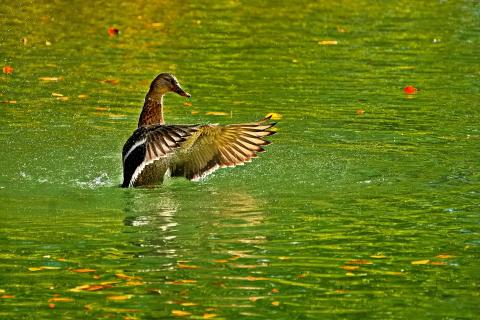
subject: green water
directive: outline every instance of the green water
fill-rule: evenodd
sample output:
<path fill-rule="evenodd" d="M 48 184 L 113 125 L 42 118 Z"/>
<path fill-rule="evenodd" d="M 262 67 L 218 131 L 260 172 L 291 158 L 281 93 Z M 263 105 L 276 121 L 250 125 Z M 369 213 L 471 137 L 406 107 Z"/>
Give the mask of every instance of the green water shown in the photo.
<path fill-rule="evenodd" d="M 0 74 L 0 101 L 13 102 L 0 104 L 0 141 L 2 145 L 0 181 L 0 318 L 5 319 L 409 319 L 478 319 L 480 312 L 480 265 L 479 170 L 480 148 L 479 76 L 480 4 L 476 1 L 155 1 L 117 2 L 5 1 L 0 4 L 0 55 L 3 65 L 13 66 L 13 74 Z M 150 81 L 160 72 L 173 72 L 191 95 L 191 106 L 184 106 L 184 97 L 166 96 L 166 120 L 171 123 L 236 123 L 256 120 L 271 112 L 282 115 L 267 152 L 247 166 L 219 171 L 198 184 L 176 179 L 159 188 L 119 189 L 121 181 L 121 147 L 136 125 L 142 102 Z M 409 97 L 401 90 L 411 84 L 420 90 Z M 107 28 L 117 27 L 121 34 L 109 38 Z M 207 115 L 207 112 L 225 112 L 225 116 Z M 57 77 L 58 81 L 44 81 L 44 77 Z"/>

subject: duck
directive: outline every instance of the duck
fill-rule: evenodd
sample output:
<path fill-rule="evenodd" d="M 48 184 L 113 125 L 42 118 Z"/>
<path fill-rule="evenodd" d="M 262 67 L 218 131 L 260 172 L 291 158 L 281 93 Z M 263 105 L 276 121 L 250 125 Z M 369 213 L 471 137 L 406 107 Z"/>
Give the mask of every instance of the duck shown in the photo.
<path fill-rule="evenodd" d="M 132 187 L 161 185 L 168 177 L 183 177 L 192 181 L 199 181 L 220 168 L 233 167 L 244 164 L 257 157 L 258 153 L 265 151 L 263 147 L 272 143 L 264 138 L 276 133 L 272 128 L 276 123 L 271 121 L 271 117 L 266 117 L 256 122 L 224 125 L 214 124 L 195 125 L 183 124 L 165 124 L 163 109 L 164 96 L 171 92 L 187 98 L 192 97 L 182 87 L 176 77 L 169 73 L 161 73 L 152 81 L 145 98 L 142 110 L 139 117 L 137 128 L 124 144 L 122 153 L 123 173 L 123 182 L 121 186 L 125 188 Z"/>

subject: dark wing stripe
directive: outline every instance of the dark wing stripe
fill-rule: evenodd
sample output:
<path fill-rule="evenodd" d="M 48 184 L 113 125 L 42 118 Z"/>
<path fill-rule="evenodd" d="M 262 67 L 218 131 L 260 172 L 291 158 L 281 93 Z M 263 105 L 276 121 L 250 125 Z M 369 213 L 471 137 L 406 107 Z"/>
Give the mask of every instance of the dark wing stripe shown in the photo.
<path fill-rule="evenodd" d="M 249 150 L 253 150 L 257 151 L 262 148 L 252 143 L 246 139 L 240 136 L 239 135 L 238 140 L 242 142 L 242 146 L 243 145 L 249 149 Z"/>

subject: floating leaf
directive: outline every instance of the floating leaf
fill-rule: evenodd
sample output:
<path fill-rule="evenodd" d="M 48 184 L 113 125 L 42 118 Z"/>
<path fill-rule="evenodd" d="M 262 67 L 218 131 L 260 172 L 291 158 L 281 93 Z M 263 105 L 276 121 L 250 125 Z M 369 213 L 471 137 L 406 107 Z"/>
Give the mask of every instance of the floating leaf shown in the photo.
<path fill-rule="evenodd" d="M 57 306 L 55 304 L 51 303 L 49 303 L 48 306 L 50 309 L 53 309 Z"/>
<path fill-rule="evenodd" d="M 114 296 L 107 296 L 107 300 L 116 301 L 122 301 L 127 300 L 131 298 L 132 298 L 133 295 L 116 295 Z"/>
<path fill-rule="evenodd" d="M 344 265 L 344 266 L 339 267 L 342 268 L 342 269 L 350 271 L 359 269 L 361 267 L 357 266 L 348 266 Z"/>
<path fill-rule="evenodd" d="M 427 259 L 425 260 L 423 260 L 411 261 L 412 266 L 413 265 L 424 265 L 429 263 L 431 261 Z"/>
<path fill-rule="evenodd" d="M 238 278 L 242 280 L 255 281 L 260 281 L 269 280 L 268 278 L 262 277 L 246 276 L 248 277 L 240 277 Z"/>
<path fill-rule="evenodd" d="M 191 107 L 192 105 L 192 103 L 190 102 L 185 102 L 182 104 L 186 107 Z"/>
<path fill-rule="evenodd" d="M 106 79 L 102 80 L 99 82 L 103 83 L 115 85 L 117 85 L 120 81 L 116 79 Z"/>
<path fill-rule="evenodd" d="M 164 26 L 164 23 L 160 22 L 153 22 L 155 23 L 151 23 L 151 27 L 155 28 L 159 28 Z"/>
<path fill-rule="evenodd" d="M 180 280 L 170 281 L 164 282 L 167 284 L 181 285 L 184 284 L 193 284 L 198 282 L 196 280 L 184 279 L 185 280 Z"/>
<path fill-rule="evenodd" d="M 188 316 L 192 314 L 193 313 L 185 311 L 179 310 L 172 310 L 171 312 L 173 316 L 180 316 L 178 317 L 184 316 Z"/>
<path fill-rule="evenodd" d="M 88 284 L 84 285 L 78 286 L 69 290 L 70 291 L 74 292 L 89 291 L 97 291 L 105 289 L 112 288 L 112 285 L 108 284 Z"/>
<path fill-rule="evenodd" d="M 28 41 L 29 40 L 25 37 L 24 36 L 21 40 L 21 43 L 25 45 L 27 45 Z"/>
<path fill-rule="evenodd" d="M 388 257 L 384 255 L 383 255 L 372 255 L 369 257 L 377 259 L 383 259 Z"/>
<path fill-rule="evenodd" d="M 443 261 L 433 261 L 429 263 L 432 265 L 448 265 L 448 263 Z"/>
<path fill-rule="evenodd" d="M 0 293 L 5 293 L 6 291 L 2 289 L 0 289 Z"/>
<path fill-rule="evenodd" d="M 178 263 L 177 266 L 177 268 L 182 269 L 197 269 L 201 267 L 194 265 L 190 265 L 182 264 Z"/>
<path fill-rule="evenodd" d="M 436 256 L 436 258 L 441 259 L 448 259 L 456 257 L 454 255 L 444 254 L 440 254 Z"/>
<path fill-rule="evenodd" d="M 128 281 L 124 284 L 128 286 L 135 286 L 144 285 L 145 283 L 141 281 Z"/>
<path fill-rule="evenodd" d="M 7 65 L 3 67 L 3 73 L 8 74 L 12 74 L 14 70 L 13 67 L 12 67 L 8 65 Z"/>
<path fill-rule="evenodd" d="M 44 81 L 51 81 L 55 82 L 61 80 L 63 80 L 63 77 L 40 77 L 39 80 Z"/>
<path fill-rule="evenodd" d="M 334 40 L 322 40 L 317 43 L 320 45 L 337 45 L 338 43 L 338 41 Z"/>
<path fill-rule="evenodd" d="M 280 302 L 278 301 L 273 301 L 271 304 L 274 306 L 279 306 L 280 304 Z"/>
<path fill-rule="evenodd" d="M 119 33 L 119 29 L 118 29 L 114 27 L 109 27 L 107 31 L 109 36 L 112 37 L 117 36 Z"/>
<path fill-rule="evenodd" d="M 363 265 L 367 265 L 374 264 L 370 261 L 365 259 L 353 259 L 347 262 L 346 263 L 346 264 Z"/>
<path fill-rule="evenodd" d="M 229 262 L 229 260 L 223 259 L 217 259 L 219 260 L 214 260 L 215 263 L 225 263 Z"/>
<path fill-rule="evenodd" d="M 419 90 L 413 86 L 409 85 L 403 88 L 404 93 L 410 95 L 414 94 Z"/>
<path fill-rule="evenodd" d="M 364 115 L 365 114 L 365 110 L 363 109 L 357 109 L 356 112 L 357 115 Z"/>
<path fill-rule="evenodd" d="M 275 288 L 274 287 L 271 291 L 271 293 L 279 293 L 279 289 Z"/>
<path fill-rule="evenodd" d="M 73 269 L 75 270 L 70 270 L 77 273 L 93 273 L 97 271 L 94 269 Z"/>
<path fill-rule="evenodd" d="M 61 97 L 57 97 L 56 99 L 62 101 L 68 101 L 69 99 L 69 97 L 65 96 Z"/>
<path fill-rule="evenodd" d="M 270 112 L 272 113 L 268 113 L 265 117 L 271 117 L 272 120 L 279 120 L 283 118 L 283 117 L 280 113 Z"/>
<path fill-rule="evenodd" d="M 52 94 L 51 95 L 55 97 L 63 97 L 64 95 L 60 93 L 52 92 Z"/>
<path fill-rule="evenodd" d="M 88 98 L 88 95 L 82 94 L 81 94 L 77 96 L 79 99 L 84 99 Z"/>
<path fill-rule="evenodd" d="M 6 101 L 2 101 L 2 103 L 7 104 L 15 104 L 18 102 L 15 100 L 10 100 L 8 101 L 7 99 Z"/>
<path fill-rule="evenodd" d="M 191 114 L 194 115 L 198 114 L 200 112 L 198 111 L 191 111 Z"/>
<path fill-rule="evenodd" d="M 31 267 L 27 269 L 30 271 L 34 271 L 51 270 L 57 270 L 62 268 L 58 267 L 46 266 L 43 266 L 39 267 Z"/>
<path fill-rule="evenodd" d="M 210 319 L 218 316 L 217 314 L 211 313 L 204 313 L 202 317 L 204 319 Z"/>
<path fill-rule="evenodd" d="M 248 300 L 252 302 L 256 302 L 258 300 L 263 299 L 266 297 L 262 297 L 252 296 L 253 297 L 249 297 Z"/>
<path fill-rule="evenodd" d="M 116 273 L 118 274 L 115 274 L 116 277 L 121 279 L 128 280 L 140 280 L 143 279 L 139 276 L 129 276 L 125 274 L 121 273 Z"/>
<path fill-rule="evenodd" d="M 223 116 L 225 116 L 229 114 L 225 112 L 210 111 L 212 112 L 206 112 L 206 115 Z"/>
<path fill-rule="evenodd" d="M 73 302 L 74 300 L 73 298 L 63 297 L 53 297 L 48 300 L 48 302 Z"/>
<path fill-rule="evenodd" d="M 15 296 L 6 294 L 7 295 L 4 295 L 0 296 L 0 298 L 5 299 L 11 299 L 15 298 Z"/>
<path fill-rule="evenodd" d="M 388 271 L 384 273 L 388 275 L 393 275 L 397 276 L 402 275 L 402 276 L 406 274 L 405 273 L 396 271 Z"/>
<path fill-rule="evenodd" d="M 195 306 L 199 305 L 197 303 L 189 302 L 182 302 L 184 303 L 180 303 L 180 305 L 185 306 Z"/>

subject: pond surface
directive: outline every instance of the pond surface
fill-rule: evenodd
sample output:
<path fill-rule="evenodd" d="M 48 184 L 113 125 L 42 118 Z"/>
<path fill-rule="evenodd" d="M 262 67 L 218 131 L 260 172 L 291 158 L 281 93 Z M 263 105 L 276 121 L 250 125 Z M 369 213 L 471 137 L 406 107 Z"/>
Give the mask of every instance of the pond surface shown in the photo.
<path fill-rule="evenodd" d="M 480 313 L 480 183 L 479 78 L 480 4 L 475 1 L 206 1 L 64 2 L 59 1 L 1 2 L 0 55 L 7 69 L 0 75 L 0 141 L 2 145 L 0 186 L 0 319 L 95 319 L 475 319 Z M 121 147 L 135 128 L 145 94 L 151 80 L 160 72 L 173 72 L 192 97 L 189 101 L 174 95 L 166 96 L 166 120 L 170 123 L 242 123 L 276 112 L 278 131 L 266 153 L 247 166 L 222 170 L 197 183 L 177 179 L 157 188 L 121 189 Z M 402 89 L 410 84 L 419 90 L 409 96 Z M 108 27 L 119 28 L 119 35 L 108 36 Z"/>

